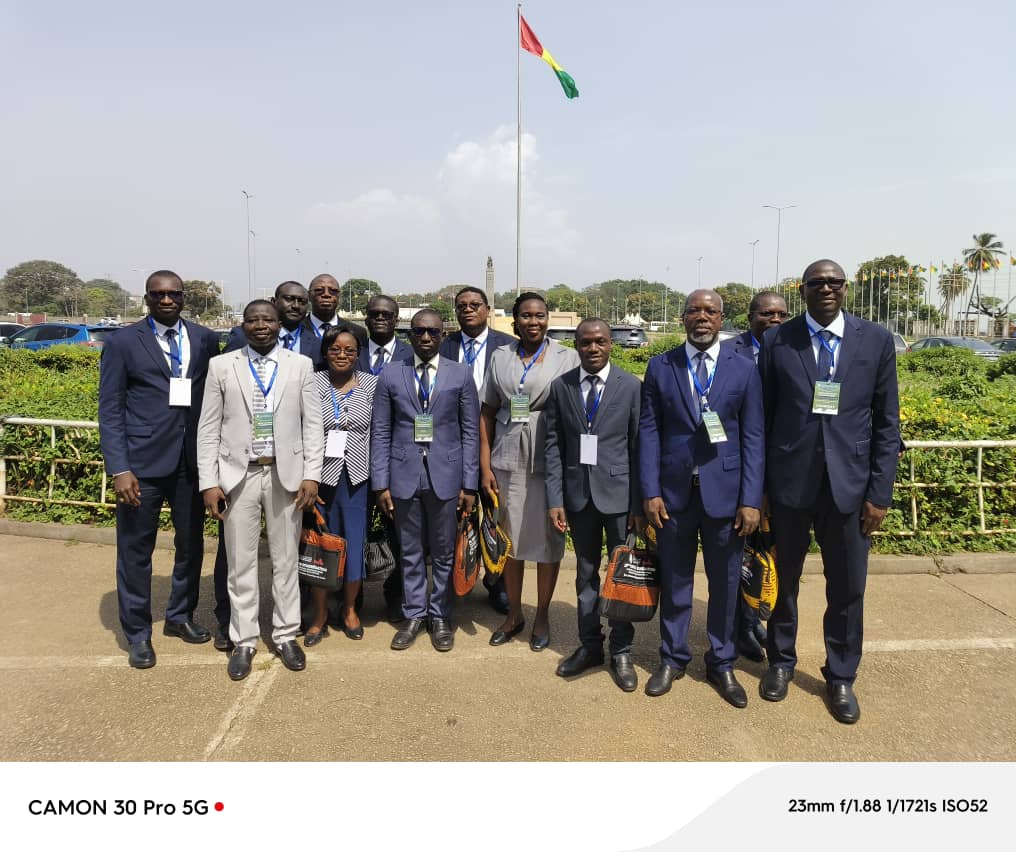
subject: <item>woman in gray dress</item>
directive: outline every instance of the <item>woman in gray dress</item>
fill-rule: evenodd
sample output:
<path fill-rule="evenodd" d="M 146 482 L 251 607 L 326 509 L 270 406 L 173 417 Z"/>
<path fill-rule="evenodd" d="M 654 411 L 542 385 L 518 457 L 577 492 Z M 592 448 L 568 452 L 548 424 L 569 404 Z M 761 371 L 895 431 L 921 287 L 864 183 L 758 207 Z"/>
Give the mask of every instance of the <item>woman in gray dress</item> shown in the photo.
<path fill-rule="evenodd" d="M 496 494 L 500 504 L 500 522 L 512 540 L 512 554 L 505 563 L 504 578 L 510 607 L 503 623 L 491 636 L 490 645 L 502 645 L 523 630 L 525 623 L 521 608 L 524 562 L 537 562 L 538 604 L 530 641 L 532 651 L 542 651 L 549 643 L 548 612 L 565 546 L 565 535 L 550 524 L 546 504 L 543 451 L 545 435 L 543 409 L 549 398 L 550 385 L 555 378 L 580 364 L 577 353 L 546 337 L 549 310 L 543 297 L 535 293 L 522 293 L 513 305 L 515 332 L 521 341 L 516 345 L 506 345 L 493 353 L 481 393 L 480 452 L 481 486 L 488 494 Z"/>

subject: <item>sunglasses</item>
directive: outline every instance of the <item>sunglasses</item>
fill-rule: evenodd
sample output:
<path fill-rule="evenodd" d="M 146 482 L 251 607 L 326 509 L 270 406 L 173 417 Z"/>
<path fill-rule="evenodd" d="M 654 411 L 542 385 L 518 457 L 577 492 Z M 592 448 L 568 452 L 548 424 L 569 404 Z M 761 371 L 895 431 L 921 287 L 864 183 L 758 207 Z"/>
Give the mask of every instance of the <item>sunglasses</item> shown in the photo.
<path fill-rule="evenodd" d="M 483 302 L 478 301 L 474 302 L 460 302 L 455 305 L 455 311 L 459 313 L 467 312 L 467 310 L 478 311 L 486 306 Z"/>
<path fill-rule="evenodd" d="M 841 290 L 845 287 L 847 282 L 843 279 L 813 279 L 805 282 L 805 286 L 809 288 L 818 290 L 827 285 L 831 291 L 836 292 Z"/>
<path fill-rule="evenodd" d="M 184 297 L 184 292 L 181 290 L 174 290 L 172 291 L 151 291 L 147 293 L 148 298 L 155 301 L 159 301 L 165 297 L 167 297 L 174 301 L 182 301 Z"/>
<path fill-rule="evenodd" d="M 394 312 L 382 310 L 368 310 L 366 313 L 367 318 L 382 319 L 393 319 L 395 316 Z"/>
<path fill-rule="evenodd" d="M 425 336 L 429 336 L 434 338 L 438 338 L 443 334 L 443 329 L 430 327 L 412 327 L 410 331 L 412 335 L 418 338 L 422 338 Z"/>

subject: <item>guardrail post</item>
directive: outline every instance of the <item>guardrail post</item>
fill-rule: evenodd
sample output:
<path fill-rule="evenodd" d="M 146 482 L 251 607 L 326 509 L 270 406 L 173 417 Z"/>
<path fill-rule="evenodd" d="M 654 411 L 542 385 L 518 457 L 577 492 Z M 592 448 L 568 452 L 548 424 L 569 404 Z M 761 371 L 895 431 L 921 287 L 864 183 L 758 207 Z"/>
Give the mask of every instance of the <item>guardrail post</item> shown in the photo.
<path fill-rule="evenodd" d="M 983 447 L 978 446 L 976 459 L 977 477 L 977 492 L 980 532 L 987 532 L 984 504 L 983 481 Z"/>
<path fill-rule="evenodd" d="M 918 528 L 918 514 L 916 494 L 917 490 L 915 486 L 916 479 L 915 474 L 915 456 L 912 451 L 909 456 L 910 480 L 912 527 L 912 532 L 916 535 Z"/>
<path fill-rule="evenodd" d="M 56 468 L 56 463 L 55 450 L 56 442 L 55 433 L 56 427 L 51 425 L 50 430 L 51 448 L 53 451 L 53 457 L 50 464 L 49 483 L 47 493 L 48 500 L 52 502 Z"/>

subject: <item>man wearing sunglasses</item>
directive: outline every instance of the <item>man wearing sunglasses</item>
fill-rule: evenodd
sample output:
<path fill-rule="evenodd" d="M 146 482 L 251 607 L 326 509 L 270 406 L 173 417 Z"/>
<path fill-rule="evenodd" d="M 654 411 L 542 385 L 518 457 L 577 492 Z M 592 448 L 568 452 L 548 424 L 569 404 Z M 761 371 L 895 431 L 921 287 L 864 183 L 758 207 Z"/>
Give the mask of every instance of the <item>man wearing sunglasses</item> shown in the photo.
<path fill-rule="evenodd" d="M 813 527 L 824 565 L 827 604 L 823 624 L 827 660 L 821 670 L 826 681 L 829 711 L 837 721 L 850 725 L 861 716 L 853 686 L 862 651 L 863 599 L 871 534 L 880 527 L 891 501 L 900 444 L 898 391 L 894 342 L 888 329 L 841 311 L 848 285 L 841 265 L 824 258 L 806 267 L 800 288 L 807 312 L 765 333 L 759 360 L 766 415 L 767 481 L 779 575 L 778 597 L 769 625 L 766 649 L 770 667 L 760 683 L 760 695 L 771 702 L 784 700 L 797 662 L 798 589 Z"/>
<path fill-rule="evenodd" d="M 341 292 L 340 285 L 334 277 L 326 273 L 315 276 L 308 287 L 311 311 L 301 325 L 301 334 L 308 334 L 316 344 L 311 355 L 316 370 L 326 369 L 320 350 L 320 342 L 324 332 L 331 328 L 350 331 L 358 340 L 362 351 L 367 348 L 367 333 L 363 327 L 340 318 L 337 314 Z"/>
<path fill-rule="evenodd" d="M 396 326 L 400 308 L 395 300 L 385 295 L 375 295 L 369 300 L 366 310 L 366 324 L 369 338 L 367 347 L 361 347 L 357 365 L 357 369 L 377 376 L 386 365 L 393 362 L 402 362 L 412 357 L 413 351 L 411 347 L 396 336 Z"/>
<path fill-rule="evenodd" d="M 391 641 L 392 650 L 406 650 L 429 624 L 432 644 L 437 651 L 451 651 L 454 639 L 450 618 L 454 595 L 451 579 L 458 517 L 473 510 L 479 475 L 479 406 L 476 388 L 468 367 L 438 355 L 443 332 L 441 316 L 431 308 L 416 312 L 411 322 L 412 360 L 382 369 L 375 393 L 372 418 L 370 467 L 371 483 L 380 509 L 395 523 L 399 539 L 405 623 Z M 429 551 L 433 585 L 429 594 L 425 556 Z"/>
<path fill-rule="evenodd" d="M 783 297 L 773 292 L 760 292 L 753 297 L 749 306 L 748 316 L 749 330 L 725 343 L 737 353 L 752 359 L 753 363 L 757 364 L 763 335 L 770 328 L 782 324 L 788 317 L 788 309 Z M 736 641 L 738 654 L 757 663 L 765 661 L 764 648 L 766 640 L 766 630 L 756 611 L 752 609 L 740 595 L 737 606 L 736 627 Z"/>
<path fill-rule="evenodd" d="M 112 475 L 116 501 L 117 560 L 116 569 L 119 616 L 128 646 L 130 666 L 144 670 L 157 664 L 152 642 L 151 561 L 163 502 L 169 502 L 175 535 L 175 557 L 163 633 L 192 644 L 210 641 L 210 631 L 194 622 L 203 556 L 203 505 L 198 489 L 196 435 L 210 357 L 218 353 L 218 336 L 208 329 L 180 318 L 184 303 L 183 280 L 174 272 L 160 269 L 147 278 L 145 300 L 149 316 L 109 337 L 102 351 L 99 390 L 99 421 L 100 443 L 107 474 Z"/>

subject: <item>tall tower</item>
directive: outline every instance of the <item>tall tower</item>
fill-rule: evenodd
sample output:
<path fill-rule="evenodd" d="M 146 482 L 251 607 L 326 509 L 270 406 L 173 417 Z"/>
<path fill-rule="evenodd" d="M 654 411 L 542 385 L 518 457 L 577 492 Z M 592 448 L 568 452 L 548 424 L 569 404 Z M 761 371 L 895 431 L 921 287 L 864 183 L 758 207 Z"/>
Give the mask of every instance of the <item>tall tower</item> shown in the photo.
<path fill-rule="evenodd" d="M 485 286 L 485 291 L 488 303 L 493 307 L 494 301 L 494 270 L 492 258 L 488 256 L 486 265 Z"/>

